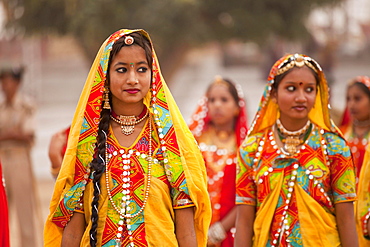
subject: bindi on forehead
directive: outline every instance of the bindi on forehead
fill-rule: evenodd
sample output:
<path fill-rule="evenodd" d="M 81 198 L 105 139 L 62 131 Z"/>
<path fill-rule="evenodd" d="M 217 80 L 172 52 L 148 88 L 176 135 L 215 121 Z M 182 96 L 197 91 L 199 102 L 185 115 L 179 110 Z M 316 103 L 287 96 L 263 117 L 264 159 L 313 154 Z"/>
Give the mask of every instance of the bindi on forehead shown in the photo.
<path fill-rule="evenodd" d="M 302 86 L 303 84 L 303 82 L 299 82 L 299 86 Z"/>

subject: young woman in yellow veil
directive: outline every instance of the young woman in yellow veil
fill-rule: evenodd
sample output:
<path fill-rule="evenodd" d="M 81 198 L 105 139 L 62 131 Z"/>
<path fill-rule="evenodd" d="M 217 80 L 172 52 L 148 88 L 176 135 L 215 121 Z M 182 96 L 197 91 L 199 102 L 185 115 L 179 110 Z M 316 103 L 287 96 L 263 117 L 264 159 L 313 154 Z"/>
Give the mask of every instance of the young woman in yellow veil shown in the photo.
<path fill-rule="evenodd" d="M 210 220 L 210 205 L 207 193 L 206 176 L 202 157 L 193 137 L 182 117 L 161 75 L 158 62 L 148 34 L 142 30 L 127 30 L 123 29 L 112 34 L 102 45 L 93 64 L 81 95 L 71 127 L 66 154 L 55 187 L 50 207 L 50 214 L 46 222 L 44 234 L 45 246 L 205 246 L 207 232 Z"/>
<path fill-rule="evenodd" d="M 266 88 L 261 100 L 260 106 L 246 139 L 239 149 L 239 170 L 237 176 L 237 214 L 235 246 L 352 246 L 358 246 L 354 217 L 353 202 L 356 198 L 354 169 L 349 147 L 330 119 L 328 106 L 329 100 L 327 82 L 319 65 L 311 58 L 304 55 L 292 54 L 283 57 L 275 63 L 271 70 Z"/>

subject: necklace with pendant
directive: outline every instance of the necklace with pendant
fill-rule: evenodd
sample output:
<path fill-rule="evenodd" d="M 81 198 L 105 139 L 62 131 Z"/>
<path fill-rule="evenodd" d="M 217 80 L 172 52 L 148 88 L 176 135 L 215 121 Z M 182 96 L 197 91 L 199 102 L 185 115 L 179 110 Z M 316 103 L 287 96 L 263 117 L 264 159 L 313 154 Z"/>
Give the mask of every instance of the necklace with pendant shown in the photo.
<path fill-rule="evenodd" d="M 139 124 L 141 122 L 148 116 L 149 112 L 147 108 L 145 106 L 144 108 L 140 115 L 138 116 L 133 115 L 129 116 L 123 115 L 117 115 L 112 109 L 111 113 L 110 118 L 121 126 L 121 130 L 122 134 L 129 135 L 130 135 L 134 132 L 135 128 L 135 125 Z"/>
<path fill-rule="evenodd" d="M 306 133 L 309 128 L 311 123 L 309 119 L 306 124 L 303 128 L 302 128 L 296 131 L 289 131 L 284 128 L 279 119 L 277 119 L 276 123 L 278 131 L 279 136 L 282 135 L 282 141 L 284 145 L 284 150 L 290 154 L 291 155 L 295 154 L 298 150 L 298 148 L 303 142 L 303 138 L 302 140 L 301 136 Z"/>

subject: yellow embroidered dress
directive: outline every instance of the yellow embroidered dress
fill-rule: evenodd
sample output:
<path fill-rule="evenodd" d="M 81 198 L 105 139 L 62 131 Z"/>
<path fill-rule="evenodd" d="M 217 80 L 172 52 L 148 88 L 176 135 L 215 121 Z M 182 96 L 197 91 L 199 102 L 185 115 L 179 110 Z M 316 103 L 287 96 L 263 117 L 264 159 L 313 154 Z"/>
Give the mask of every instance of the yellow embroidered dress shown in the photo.
<path fill-rule="evenodd" d="M 296 154 L 287 154 L 284 149 L 279 148 L 273 132 L 276 121 L 279 117 L 278 105 L 269 98 L 276 71 L 288 62 L 293 55 L 287 55 L 277 62 L 271 70 L 267 86 L 261 101 L 260 107 L 253 122 L 248 136 L 240 148 L 236 189 L 237 193 L 236 204 L 252 205 L 256 207 L 256 217 L 254 223 L 254 233 L 253 246 L 340 246 L 340 240 L 336 224 L 334 204 L 349 201 L 354 201 L 356 197 L 354 168 L 349 149 L 344 140 L 330 120 L 328 110 L 328 92 L 325 78 L 319 66 L 317 65 L 319 80 L 318 89 L 315 106 L 309 113 L 311 123 L 304 143 Z"/>

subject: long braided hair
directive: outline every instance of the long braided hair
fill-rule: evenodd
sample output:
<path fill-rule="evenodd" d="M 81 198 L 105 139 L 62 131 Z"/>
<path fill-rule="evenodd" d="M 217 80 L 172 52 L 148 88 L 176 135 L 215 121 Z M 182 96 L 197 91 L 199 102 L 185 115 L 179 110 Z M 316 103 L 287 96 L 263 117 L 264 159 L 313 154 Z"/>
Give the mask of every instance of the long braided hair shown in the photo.
<path fill-rule="evenodd" d="M 105 158 L 107 136 L 109 129 L 110 113 L 110 109 L 104 109 L 102 104 L 100 115 L 100 121 L 98 126 L 97 139 L 94 156 L 92 161 L 90 165 L 92 173 L 93 180 L 92 181 L 94 190 L 93 195 L 93 199 L 91 205 L 92 210 L 91 219 L 92 225 L 90 231 L 90 245 L 94 247 L 98 244 L 97 243 L 98 213 L 99 203 L 100 187 L 100 181 L 105 169 Z M 146 57 L 151 70 L 153 60 L 152 53 L 152 49 L 150 41 L 144 36 L 141 33 L 135 32 L 128 35 L 134 38 L 134 43 L 131 45 L 137 45 L 145 50 Z M 124 46 L 129 46 L 125 44 L 125 36 L 121 36 L 113 45 L 109 57 L 107 73 L 106 77 L 105 86 L 109 88 L 109 70 L 111 62 L 117 54 Z M 111 95 L 109 95 L 109 100 L 111 103 Z"/>

